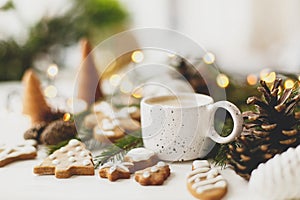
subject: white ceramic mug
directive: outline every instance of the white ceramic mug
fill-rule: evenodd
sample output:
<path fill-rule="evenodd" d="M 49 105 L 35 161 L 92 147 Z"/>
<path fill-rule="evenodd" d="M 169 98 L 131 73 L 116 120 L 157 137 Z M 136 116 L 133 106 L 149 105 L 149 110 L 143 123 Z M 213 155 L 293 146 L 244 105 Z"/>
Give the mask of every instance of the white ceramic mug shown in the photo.
<path fill-rule="evenodd" d="M 211 97 L 206 95 L 191 93 L 185 93 L 174 96 L 170 95 L 166 96 L 160 96 L 144 98 L 141 102 L 141 116 L 142 134 L 144 145 L 147 148 L 155 151 L 160 159 L 168 161 L 185 161 L 203 157 L 208 154 L 216 143 L 228 143 L 241 133 L 243 120 L 239 109 L 233 104 L 227 101 L 220 101 L 215 103 Z M 215 130 L 214 125 L 214 121 L 215 113 L 218 108 L 224 108 L 231 114 L 234 124 L 233 130 L 228 136 L 224 137 L 220 136 Z"/>

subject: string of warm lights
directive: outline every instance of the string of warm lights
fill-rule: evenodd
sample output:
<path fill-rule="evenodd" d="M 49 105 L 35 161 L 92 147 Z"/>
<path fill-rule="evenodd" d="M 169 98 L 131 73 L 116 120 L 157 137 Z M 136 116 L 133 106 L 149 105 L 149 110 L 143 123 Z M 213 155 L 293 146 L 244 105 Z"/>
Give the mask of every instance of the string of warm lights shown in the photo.
<path fill-rule="evenodd" d="M 130 80 L 126 77 L 122 78 L 122 76 L 118 74 L 115 74 L 110 77 L 109 81 L 111 85 L 115 87 L 120 86 L 120 91 L 125 94 L 130 94 L 135 98 L 142 98 L 142 88 L 136 89 L 132 88 L 134 87 Z M 252 73 L 246 76 L 246 80 L 245 80 L 248 85 L 253 86 L 257 85 L 259 80 L 263 80 L 267 83 L 271 83 L 274 82 L 277 76 L 276 72 L 272 71 L 268 69 L 262 69 L 259 74 L 256 74 Z M 229 76 L 223 73 L 221 73 L 217 75 L 216 80 L 217 85 L 221 88 L 227 88 L 230 84 L 230 80 Z M 132 53 L 131 58 L 132 62 L 136 64 L 139 63 L 143 62 L 144 58 L 144 55 L 142 51 L 138 50 Z M 202 60 L 205 64 L 210 65 L 214 64 L 216 60 L 216 56 L 211 52 L 207 52 L 202 58 Z M 299 83 L 300 81 L 300 74 L 298 77 L 298 81 L 290 78 L 286 79 L 283 84 L 284 88 L 290 88 L 294 87 L 297 82 Z M 169 57 L 173 57 L 177 55 L 172 54 L 168 54 Z"/>
<path fill-rule="evenodd" d="M 57 65 L 55 64 L 50 64 L 47 69 L 46 72 L 46 74 L 50 81 L 50 84 L 44 88 L 44 92 L 45 96 L 49 98 L 53 98 L 57 96 L 58 91 L 56 87 L 53 83 L 55 79 L 59 72 L 59 69 Z"/>
<path fill-rule="evenodd" d="M 109 79 L 109 84 L 115 88 L 119 86 L 120 91 L 124 94 L 133 96 L 134 98 L 139 99 L 143 97 L 143 92 L 142 88 L 135 88 L 132 82 L 126 77 L 119 74 L 113 74 Z M 57 87 L 53 83 L 59 72 L 59 67 L 55 64 L 50 64 L 46 71 L 46 74 L 50 81 L 50 84 L 44 88 L 44 93 L 46 97 L 51 98 L 55 98 L 58 93 Z M 250 74 L 246 76 L 246 83 L 251 86 L 257 85 L 259 80 L 263 80 L 267 83 L 273 83 L 277 76 L 276 72 L 272 71 L 268 69 L 262 69 L 259 74 Z M 221 88 L 227 88 L 230 84 L 230 77 L 223 73 L 217 74 L 216 81 L 217 85 Z M 131 55 L 131 59 L 132 63 L 137 64 L 143 62 L 144 58 L 144 53 L 139 50 L 135 50 Z M 208 65 L 214 64 L 216 60 L 216 56 L 211 52 L 207 52 L 202 58 L 203 62 Z M 298 85 L 300 81 L 300 74 L 297 81 L 289 78 L 285 80 L 283 84 L 284 88 L 293 88 L 298 81 Z M 175 56 L 177 55 L 171 54 L 167 56 Z"/>

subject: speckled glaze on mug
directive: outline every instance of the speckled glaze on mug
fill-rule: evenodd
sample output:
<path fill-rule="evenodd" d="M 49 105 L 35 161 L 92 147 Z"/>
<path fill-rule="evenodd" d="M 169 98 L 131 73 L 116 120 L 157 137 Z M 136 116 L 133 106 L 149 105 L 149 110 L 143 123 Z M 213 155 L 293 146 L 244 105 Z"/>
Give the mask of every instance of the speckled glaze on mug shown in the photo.
<path fill-rule="evenodd" d="M 173 96 L 161 96 L 144 98 L 141 102 L 141 116 L 142 134 L 144 145 L 147 148 L 155 151 L 160 159 L 168 161 L 185 161 L 203 157 L 208 154 L 216 143 L 228 143 L 241 133 L 243 120 L 239 109 L 233 104 L 227 101 L 221 101 L 214 103 L 212 98 L 206 95 L 190 93 L 186 93 Z M 232 133 L 226 137 L 222 137 L 214 130 L 214 119 L 215 113 L 218 108 L 224 108 L 230 113 L 233 119 L 234 125 Z"/>

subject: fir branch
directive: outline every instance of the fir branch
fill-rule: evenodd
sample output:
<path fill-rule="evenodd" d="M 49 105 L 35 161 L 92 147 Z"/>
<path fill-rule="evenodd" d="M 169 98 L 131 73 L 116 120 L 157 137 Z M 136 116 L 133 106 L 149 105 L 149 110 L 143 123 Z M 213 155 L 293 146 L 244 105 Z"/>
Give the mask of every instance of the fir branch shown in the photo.
<path fill-rule="evenodd" d="M 227 155 L 229 151 L 229 144 L 232 144 L 230 143 L 228 144 L 216 144 L 212 151 L 211 151 L 207 157 L 209 158 L 213 158 L 214 165 L 221 166 L 222 168 L 226 166 L 228 160 Z M 221 132 L 220 135 L 224 137 L 229 135 L 232 131 L 233 127 L 233 123 L 231 119 L 227 118 L 224 126 L 220 132 Z M 220 127 L 217 126 L 217 132 Z"/>
<path fill-rule="evenodd" d="M 116 141 L 115 143 L 110 145 L 103 150 L 100 155 L 94 157 L 95 168 L 97 168 L 107 162 L 110 161 L 122 160 L 125 154 L 130 150 L 134 148 L 141 147 L 143 146 L 143 142 L 141 137 L 141 133 L 142 132 L 138 131 L 124 137 Z"/>
<path fill-rule="evenodd" d="M 228 160 L 227 155 L 227 154 L 229 151 L 229 149 L 228 144 L 218 144 L 217 147 L 217 151 L 213 159 L 214 164 L 218 166 L 221 166 L 222 168 L 226 166 Z"/>

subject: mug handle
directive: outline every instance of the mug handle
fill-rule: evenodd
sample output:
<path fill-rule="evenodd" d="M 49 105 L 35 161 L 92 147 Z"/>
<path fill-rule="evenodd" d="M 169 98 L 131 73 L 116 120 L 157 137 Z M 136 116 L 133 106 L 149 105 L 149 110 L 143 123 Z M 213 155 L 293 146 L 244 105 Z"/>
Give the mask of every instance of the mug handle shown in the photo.
<path fill-rule="evenodd" d="M 243 119 L 240 110 L 233 104 L 227 101 L 220 101 L 208 106 L 208 108 L 210 111 L 210 125 L 211 127 L 208 136 L 209 137 L 214 141 L 218 143 L 227 143 L 234 140 L 235 138 L 241 134 L 243 125 Z M 214 127 L 214 117 L 216 112 L 218 108 L 223 108 L 229 112 L 232 118 L 234 123 L 232 132 L 229 135 L 225 137 L 220 136 L 217 132 Z"/>

